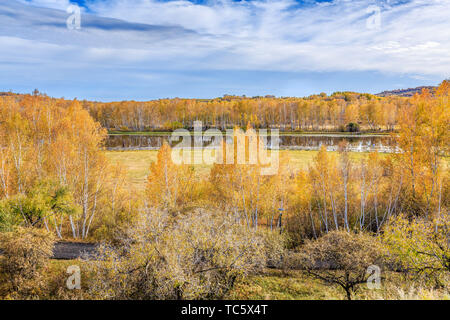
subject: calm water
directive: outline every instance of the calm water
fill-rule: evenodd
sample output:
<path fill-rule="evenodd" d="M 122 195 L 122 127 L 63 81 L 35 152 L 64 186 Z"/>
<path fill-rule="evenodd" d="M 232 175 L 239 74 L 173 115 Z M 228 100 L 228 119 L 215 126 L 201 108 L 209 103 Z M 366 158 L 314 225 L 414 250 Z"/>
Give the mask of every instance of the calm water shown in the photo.
<path fill-rule="evenodd" d="M 324 144 L 329 151 L 335 151 L 341 141 L 347 141 L 351 151 L 362 152 L 374 151 L 385 152 L 393 152 L 396 150 L 394 140 L 390 136 L 374 135 L 343 135 L 324 134 L 320 135 L 287 135 L 279 136 L 279 148 L 290 150 L 317 150 Z M 106 145 L 108 150 L 156 150 L 160 148 L 165 140 L 173 147 L 180 147 L 181 137 L 173 138 L 168 135 L 155 136 L 141 135 L 109 135 Z M 192 136 L 191 145 L 213 148 L 217 147 L 218 141 L 209 136 Z M 274 148 L 274 142 L 268 136 L 265 144 L 267 148 Z M 225 138 L 230 141 L 231 137 Z"/>

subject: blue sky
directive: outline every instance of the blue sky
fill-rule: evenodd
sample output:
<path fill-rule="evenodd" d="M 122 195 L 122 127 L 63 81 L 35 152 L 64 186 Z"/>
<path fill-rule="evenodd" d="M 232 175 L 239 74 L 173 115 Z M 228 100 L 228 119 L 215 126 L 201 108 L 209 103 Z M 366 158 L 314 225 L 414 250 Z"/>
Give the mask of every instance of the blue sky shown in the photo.
<path fill-rule="evenodd" d="M 450 0 L 330 0 L 326 1 L 262 0 L 235 1 L 227 0 L 192 1 L 132 0 L 0 0 L 0 91 L 30 92 L 35 88 L 52 96 L 106 101 L 119 100 L 146 100 L 170 97 L 209 98 L 230 94 L 292 96 L 304 96 L 316 93 L 348 90 L 375 93 L 385 90 L 437 84 L 450 76 Z M 81 6 L 81 30 L 69 30 L 65 22 L 70 15 L 66 10 L 74 2 Z"/>

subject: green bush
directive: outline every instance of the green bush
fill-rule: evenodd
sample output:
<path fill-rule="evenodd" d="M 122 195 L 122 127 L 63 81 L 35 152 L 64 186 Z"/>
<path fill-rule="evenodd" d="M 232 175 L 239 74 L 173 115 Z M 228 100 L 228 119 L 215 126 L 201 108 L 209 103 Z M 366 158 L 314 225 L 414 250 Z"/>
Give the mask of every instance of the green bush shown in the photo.
<path fill-rule="evenodd" d="M 164 128 L 167 130 L 173 130 L 171 131 L 178 129 L 183 128 L 183 124 L 181 122 L 175 121 L 168 121 L 164 123 Z"/>
<path fill-rule="evenodd" d="M 3 200 L 1 201 L 0 202 L 0 232 L 5 232 L 12 231 L 14 227 L 15 226 L 19 225 L 21 221 L 21 219 L 14 211 L 10 204 L 7 200 Z"/>
<path fill-rule="evenodd" d="M 447 213 L 433 220 L 422 218 L 414 218 L 410 220 L 401 215 L 392 219 L 384 230 L 383 239 L 389 249 L 391 261 L 399 266 L 404 270 L 423 277 L 425 279 L 434 281 L 441 287 L 448 286 L 448 280 L 450 273 L 450 217 Z"/>
<path fill-rule="evenodd" d="M 359 124 L 355 123 L 349 123 L 348 125 L 347 123 L 346 130 L 348 132 L 358 132 L 360 131 L 360 127 Z"/>

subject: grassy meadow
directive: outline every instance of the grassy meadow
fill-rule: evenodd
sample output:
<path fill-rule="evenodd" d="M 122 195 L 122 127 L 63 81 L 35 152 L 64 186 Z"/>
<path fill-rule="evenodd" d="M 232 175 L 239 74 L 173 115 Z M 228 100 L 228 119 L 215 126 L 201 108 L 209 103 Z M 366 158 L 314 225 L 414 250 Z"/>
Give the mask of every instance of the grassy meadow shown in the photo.
<path fill-rule="evenodd" d="M 140 150 L 138 151 L 106 151 L 106 156 L 113 162 L 122 164 L 126 170 L 131 181 L 137 188 L 141 190 L 145 188 L 146 179 L 149 172 L 150 164 L 157 160 L 157 150 Z M 302 169 L 307 169 L 310 163 L 312 162 L 318 151 L 291 150 L 287 151 L 283 151 L 287 154 L 291 168 L 295 171 Z M 201 175 L 205 175 L 209 173 L 211 165 L 196 165 L 194 166 L 197 173 Z M 367 156 L 367 153 L 351 152 L 351 159 L 357 161 Z"/>
<path fill-rule="evenodd" d="M 266 268 L 262 273 L 248 276 L 244 279 L 240 280 L 226 298 L 233 300 L 345 300 L 345 293 L 338 285 L 328 285 L 323 282 L 308 275 L 305 271 L 299 270 L 288 270 L 272 269 Z M 359 290 L 355 293 L 354 299 L 359 300 L 380 300 L 384 299 L 388 300 L 392 299 L 401 300 L 431 300 L 438 299 L 449 300 L 450 298 L 445 290 L 433 289 L 426 289 L 419 283 L 415 282 L 416 286 L 411 286 L 411 279 L 407 280 L 404 274 L 393 272 L 385 272 L 379 289 L 368 289 L 366 285 L 362 285 Z M 48 274 L 65 274 L 67 267 L 77 264 L 80 268 L 82 276 L 82 287 L 80 291 L 70 292 L 71 296 L 66 297 L 81 299 L 87 298 L 86 293 L 83 289 L 83 276 L 85 281 L 93 275 L 87 272 L 86 262 L 79 260 L 52 260 L 47 270 Z"/>

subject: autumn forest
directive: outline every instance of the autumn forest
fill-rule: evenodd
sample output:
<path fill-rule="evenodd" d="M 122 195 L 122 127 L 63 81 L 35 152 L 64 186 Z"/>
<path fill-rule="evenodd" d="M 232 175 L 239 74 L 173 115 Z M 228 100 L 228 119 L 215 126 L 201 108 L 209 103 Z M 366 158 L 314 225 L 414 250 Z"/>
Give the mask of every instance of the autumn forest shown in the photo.
<path fill-rule="evenodd" d="M 163 99 L 155 101 L 145 102 L 126 101 L 109 103 L 81 102 L 84 108 L 89 110 L 90 114 L 108 130 L 133 131 L 143 131 L 172 130 L 178 128 L 193 128 L 193 121 L 202 121 L 205 126 L 217 128 L 222 130 L 236 126 L 244 127 L 249 123 L 256 128 L 278 128 L 285 131 L 347 131 L 350 123 L 358 124 L 364 131 L 392 131 L 397 123 L 398 113 L 401 106 L 407 103 L 406 99 L 399 97 L 391 97 L 381 98 L 373 95 L 348 92 L 337 93 L 330 96 L 324 94 L 311 96 L 306 98 L 276 98 L 271 96 L 247 98 L 246 97 L 225 95 L 221 98 L 209 100 L 181 99 Z"/>
<path fill-rule="evenodd" d="M 350 92 L 314 95 L 302 98 L 265 96 L 261 97 L 229 96 L 213 99 L 163 99 L 151 101 L 100 102 L 52 98 L 36 90 L 33 94 L 1 93 L 0 103 L 0 298 L 5 299 L 335 299 L 382 299 L 449 298 L 450 264 L 450 177 L 449 173 L 450 117 L 450 81 L 444 81 L 434 90 L 424 90 L 412 97 L 380 96 Z M 231 153 L 236 158 L 237 141 L 243 141 L 247 161 L 252 157 L 249 142 L 259 129 L 278 129 L 281 134 L 329 133 L 353 135 L 380 134 L 392 137 L 398 147 L 398 152 L 352 152 L 344 140 L 334 152 L 323 146 L 313 151 L 263 150 L 278 158 L 276 173 L 261 175 L 264 162 L 240 163 L 178 164 L 173 159 L 174 149 L 166 142 L 156 151 L 106 151 L 105 144 L 109 134 L 168 134 L 180 128 L 192 131 L 195 121 L 201 121 L 205 129 L 234 130 L 234 145 L 223 142 L 213 155 Z M 53 248 L 66 242 L 95 246 L 89 255 L 78 255 L 65 260 L 58 259 Z M 66 285 L 68 267 L 76 265 L 84 276 L 81 287 Z M 143 185 L 132 182 L 138 164 L 144 168 L 138 173 Z M 370 282 L 371 275 L 381 273 L 381 282 Z M 266 147 L 258 143 L 258 153 Z"/>

